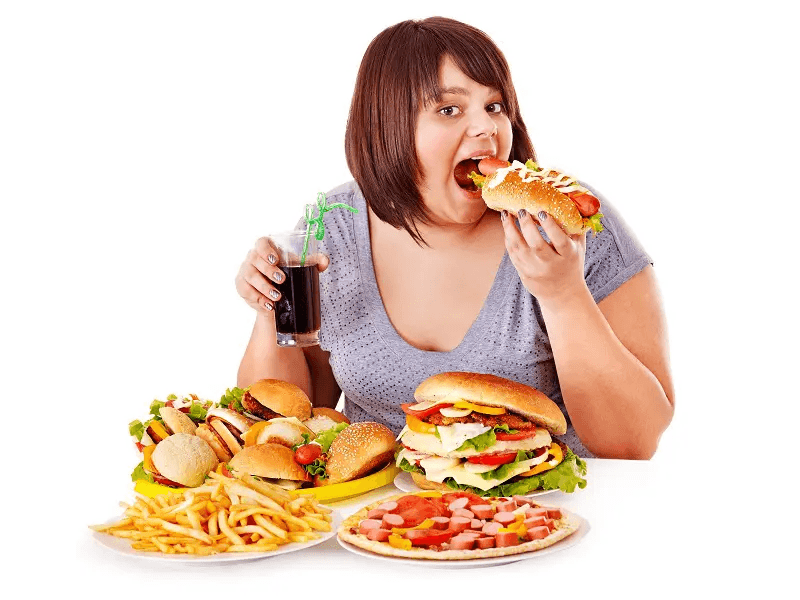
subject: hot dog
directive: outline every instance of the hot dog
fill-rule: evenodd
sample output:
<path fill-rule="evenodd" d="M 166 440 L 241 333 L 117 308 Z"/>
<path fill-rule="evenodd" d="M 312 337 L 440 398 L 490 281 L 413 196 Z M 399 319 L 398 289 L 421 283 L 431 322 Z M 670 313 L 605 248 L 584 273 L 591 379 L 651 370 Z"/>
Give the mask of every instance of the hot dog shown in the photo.
<path fill-rule="evenodd" d="M 603 230 L 601 222 L 600 201 L 586 188 L 572 178 L 555 170 L 542 168 L 529 159 L 524 165 L 518 161 L 511 163 L 495 158 L 485 158 L 478 162 L 474 160 L 461 162 L 456 167 L 455 176 L 458 183 L 463 186 L 463 172 L 477 162 L 477 172 L 473 170 L 467 175 L 482 191 L 482 196 L 488 207 L 497 210 L 507 210 L 515 214 L 523 208 L 536 220 L 539 212 L 543 211 L 550 215 L 571 235 L 591 231 L 595 234 Z"/>

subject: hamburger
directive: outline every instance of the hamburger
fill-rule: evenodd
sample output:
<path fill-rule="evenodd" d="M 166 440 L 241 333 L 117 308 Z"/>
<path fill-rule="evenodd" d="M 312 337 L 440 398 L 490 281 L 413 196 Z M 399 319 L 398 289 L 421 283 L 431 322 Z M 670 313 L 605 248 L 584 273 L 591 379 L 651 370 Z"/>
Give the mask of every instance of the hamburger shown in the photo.
<path fill-rule="evenodd" d="M 402 404 L 407 423 L 398 437 L 403 446 L 396 458 L 397 466 L 410 473 L 415 483 L 422 489 L 461 490 L 492 497 L 524 495 L 537 490 L 556 489 L 571 493 L 578 487 L 585 487 L 586 464 L 564 444 L 552 436 L 566 434 L 567 426 L 565 417 L 556 404 L 541 392 L 529 386 L 490 374 L 449 372 L 432 376 L 421 383 L 415 391 L 416 403 Z"/>
<path fill-rule="evenodd" d="M 192 434 L 179 432 L 171 435 L 156 445 L 148 448 L 153 450 L 145 453 L 145 458 L 143 462 L 143 469 L 151 481 L 163 485 L 174 488 L 187 487 L 197 487 L 202 485 L 208 473 L 217 467 L 218 460 L 213 450 L 203 439 Z"/>
<path fill-rule="evenodd" d="M 251 475 L 287 489 L 297 489 L 305 483 L 311 482 L 311 478 L 305 469 L 295 461 L 293 449 L 280 444 L 267 443 L 246 447 L 229 461 L 227 467 L 231 474 L 238 478 L 242 478 Z"/>
<path fill-rule="evenodd" d="M 329 485 L 361 478 L 381 469 L 393 459 L 395 451 L 396 441 L 393 432 L 384 425 L 374 422 L 360 422 L 345 427 L 330 443 L 325 453 L 324 472 L 316 474 L 315 485 Z"/>
<path fill-rule="evenodd" d="M 541 210 L 547 213 L 569 234 L 580 234 L 591 230 L 595 234 L 603 230 L 601 222 L 600 201 L 594 194 L 575 179 L 552 169 L 544 169 L 530 159 L 524 164 L 516 160 L 512 163 L 494 158 L 486 158 L 479 161 L 470 159 L 466 165 L 459 164 L 456 174 L 460 186 L 475 186 L 481 189 L 481 196 L 488 207 L 498 211 L 507 210 L 515 214 L 523 208 L 538 222 L 537 216 Z M 470 168 L 474 168 L 473 172 L 464 175 Z"/>
<path fill-rule="evenodd" d="M 239 395 L 236 390 L 227 392 L 221 399 L 220 403 L 222 407 L 236 411 L 253 420 L 268 420 L 285 417 L 295 417 L 301 421 L 312 417 L 312 406 L 308 397 L 302 389 L 291 383 L 274 379 L 263 379 L 254 383 Z"/>
<path fill-rule="evenodd" d="M 204 421 L 208 410 L 213 404 L 209 401 L 203 401 L 193 394 L 186 398 L 170 394 L 166 401 L 154 400 L 150 406 L 150 413 L 152 417 L 144 422 L 136 419 L 129 424 L 129 432 L 138 450 L 143 451 L 144 447 L 156 444 L 174 433 L 180 432 L 194 434 L 196 425 Z"/>

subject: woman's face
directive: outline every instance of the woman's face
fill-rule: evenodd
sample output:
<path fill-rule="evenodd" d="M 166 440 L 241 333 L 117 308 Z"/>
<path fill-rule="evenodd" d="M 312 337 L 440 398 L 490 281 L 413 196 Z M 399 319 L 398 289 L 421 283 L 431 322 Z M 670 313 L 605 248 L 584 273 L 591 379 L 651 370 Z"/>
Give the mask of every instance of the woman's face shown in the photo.
<path fill-rule="evenodd" d="M 455 166 L 465 159 L 490 156 L 507 160 L 511 151 L 512 131 L 500 91 L 480 85 L 462 72 L 448 56 L 444 58 L 439 75 L 439 84 L 445 91 L 440 102 L 424 107 L 417 118 L 416 129 L 416 151 L 423 173 L 420 190 L 426 206 L 440 224 L 468 224 L 477 222 L 487 209 L 479 190 L 468 190 L 459 186 L 454 177 Z"/>

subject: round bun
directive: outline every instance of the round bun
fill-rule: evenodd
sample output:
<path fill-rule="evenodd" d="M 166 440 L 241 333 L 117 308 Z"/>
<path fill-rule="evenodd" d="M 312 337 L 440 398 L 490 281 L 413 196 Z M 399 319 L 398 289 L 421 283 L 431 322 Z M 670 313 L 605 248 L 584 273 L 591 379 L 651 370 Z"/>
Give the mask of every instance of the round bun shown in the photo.
<path fill-rule="evenodd" d="M 393 459 L 396 442 L 394 433 L 384 425 L 373 422 L 361 422 L 352 424 L 343 430 L 334 440 L 329 448 L 326 468 L 328 475 L 328 479 L 324 480 L 324 484 L 334 484 L 359 478 L 384 465 Z"/>
<path fill-rule="evenodd" d="M 274 379 L 263 379 L 251 385 L 249 389 L 250 395 L 261 404 L 269 409 L 286 417 L 296 417 L 301 420 L 308 419 L 312 414 L 312 406 L 308 397 L 302 389 L 292 383 Z"/>
<path fill-rule="evenodd" d="M 205 441 L 212 449 L 220 462 L 226 463 L 232 458 L 233 454 L 224 443 L 223 444 L 207 424 L 200 424 L 197 428 L 196 435 Z"/>
<path fill-rule="evenodd" d="M 565 194 L 548 184 L 538 180 L 524 182 L 520 176 L 515 170 L 511 170 L 505 176 L 501 183 L 494 187 L 490 187 L 493 176 L 488 176 L 482 188 L 482 198 L 489 208 L 499 211 L 506 210 L 515 214 L 521 209 L 525 209 L 535 220 L 540 211 L 545 211 L 555 219 L 564 229 L 569 234 L 579 234 L 590 229 L 574 202 Z"/>
<path fill-rule="evenodd" d="M 196 426 L 190 417 L 181 411 L 171 407 L 164 406 L 159 409 L 159 413 L 164 422 L 173 433 L 184 433 L 194 435 L 196 430 Z"/>
<path fill-rule="evenodd" d="M 218 459 L 209 444 L 199 437 L 185 433 L 175 433 L 158 444 L 152 454 L 152 461 L 158 472 L 166 478 L 176 483 L 189 487 L 197 487 L 202 485 L 207 474 L 218 465 Z"/>
<path fill-rule="evenodd" d="M 313 417 L 317 417 L 322 416 L 328 417 L 336 423 L 344 422 L 345 423 L 350 424 L 350 420 L 342 413 L 334 409 L 329 408 L 325 407 L 316 407 L 312 409 L 312 413 Z"/>
<path fill-rule="evenodd" d="M 434 482 L 427 479 L 421 474 L 416 472 L 411 472 L 412 481 L 421 489 L 426 490 L 432 490 L 452 492 L 453 490 L 443 483 Z"/>
<path fill-rule="evenodd" d="M 233 457 L 230 462 L 230 468 L 238 473 L 267 478 L 292 480 L 297 481 L 311 481 L 305 469 L 294 460 L 294 453 L 291 449 L 279 444 L 266 443 L 247 447 Z"/>
<path fill-rule="evenodd" d="M 302 423 L 317 434 L 334 427 L 339 423 L 343 423 L 350 424 L 349 419 L 343 414 L 336 410 L 324 407 L 317 407 L 312 410 L 313 416 Z"/>
<path fill-rule="evenodd" d="M 530 386 L 489 374 L 462 372 L 444 372 L 425 379 L 417 388 L 414 395 L 416 401 L 463 400 L 487 406 L 503 407 L 521 415 L 540 426 L 546 428 L 551 434 L 564 435 L 567 429 L 566 419 L 558 406 L 543 393 Z"/>

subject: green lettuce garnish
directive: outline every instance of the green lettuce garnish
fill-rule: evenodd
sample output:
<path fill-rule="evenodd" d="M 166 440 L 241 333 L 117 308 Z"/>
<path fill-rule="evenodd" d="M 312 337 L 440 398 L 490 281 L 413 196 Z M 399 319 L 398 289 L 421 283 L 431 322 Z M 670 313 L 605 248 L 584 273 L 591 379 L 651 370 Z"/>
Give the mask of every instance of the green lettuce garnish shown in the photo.
<path fill-rule="evenodd" d="M 529 169 L 534 171 L 539 172 L 543 170 L 537 163 L 530 159 L 528 159 L 525 164 L 525 167 Z"/>
<path fill-rule="evenodd" d="M 244 393 L 248 388 L 243 388 L 235 387 L 226 389 L 225 393 L 221 397 L 219 403 L 222 407 L 241 413 L 245 410 L 241 402 Z"/>
<path fill-rule="evenodd" d="M 407 472 L 415 472 L 423 475 L 425 474 L 424 469 L 416 465 L 411 463 L 405 458 L 402 458 L 399 467 L 400 469 Z"/>
<path fill-rule="evenodd" d="M 138 480 L 145 480 L 151 483 L 155 483 L 153 478 L 144 468 L 143 460 L 136 466 L 131 475 L 132 482 L 136 482 Z"/>
<path fill-rule="evenodd" d="M 493 428 L 473 438 L 466 440 L 456 451 L 461 452 L 472 448 L 479 452 L 480 452 L 494 445 L 497 441 L 496 432 L 517 433 L 519 430 L 510 429 L 506 423 L 494 426 Z"/>
<path fill-rule="evenodd" d="M 133 420 L 129 425 L 129 434 L 134 437 L 140 442 L 146 429 L 143 423 L 138 420 Z"/>
<path fill-rule="evenodd" d="M 149 414 L 154 415 L 154 419 L 150 419 L 153 420 L 162 421 L 159 411 L 161 408 L 165 406 L 166 402 L 155 399 L 152 402 L 150 406 L 150 410 Z"/>
<path fill-rule="evenodd" d="M 604 230 L 604 228 L 600 220 L 603 216 L 603 214 L 598 212 L 594 215 L 586 219 L 586 222 L 593 232 L 593 236 Z"/>
<path fill-rule="evenodd" d="M 342 422 L 327 430 L 320 432 L 317 436 L 314 441 L 322 446 L 323 453 L 327 453 L 332 443 L 335 439 L 349 424 Z"/>
<path fill-rule="evenodd" d="M 304 465 L 304 467 L 311 477 L 318 475 L 321 479 L 329 478 L 326 469 L 326 462 L 320 458 L 315 460 L 315 461 L 308 465 Z"/>

